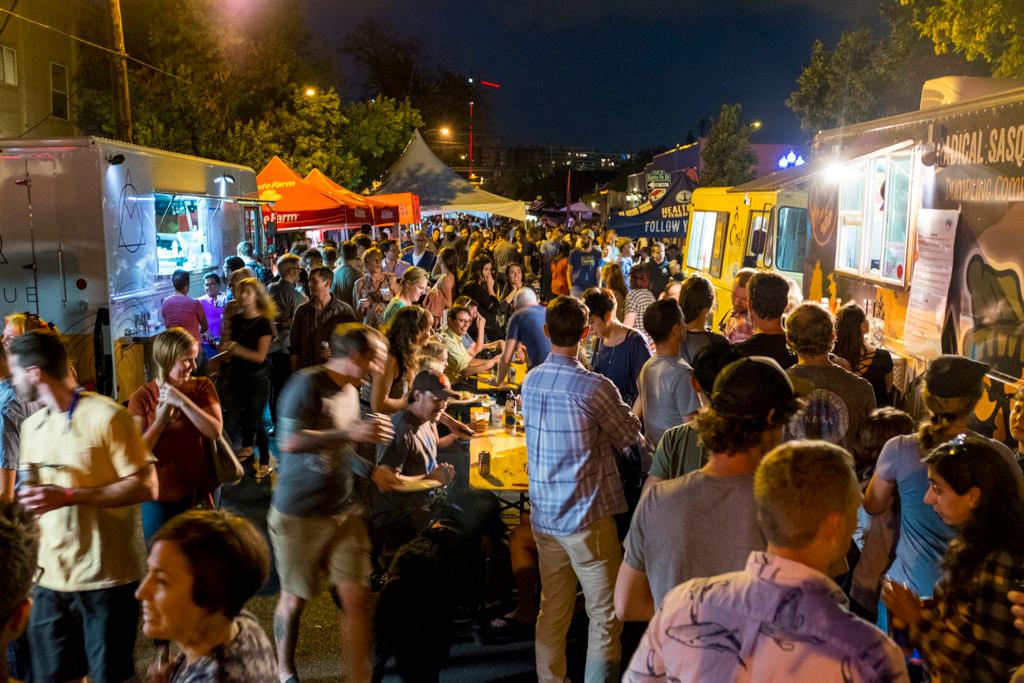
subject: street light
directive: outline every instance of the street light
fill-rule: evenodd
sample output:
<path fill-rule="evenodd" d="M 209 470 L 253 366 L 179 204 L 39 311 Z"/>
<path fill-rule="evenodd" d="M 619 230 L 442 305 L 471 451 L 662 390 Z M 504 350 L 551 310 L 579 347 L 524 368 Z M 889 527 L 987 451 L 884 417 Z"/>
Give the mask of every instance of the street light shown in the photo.
<path fill-rule="evenodd" d="M 452 133 L 451 129 L 447 126 L 442 126 L 442 127 L 425 130 L 420 132 L 424 134 L 429 133 L 436 132 L 445 137 L 451 137 Z"/>
<path fill-rule="evenodd" d="M 761 129 L 763 125 L 762 121 L 758 120 L 754 120 L 749 126 L 752 131 L 756 131 Z"/>
<path fill-rule="evenodd" d="M 316 88 L 311 86 L 307 86 L 304 91 L 304 95 L 307 97 L 312 97 L 316 96 L 317 92 Z"/>

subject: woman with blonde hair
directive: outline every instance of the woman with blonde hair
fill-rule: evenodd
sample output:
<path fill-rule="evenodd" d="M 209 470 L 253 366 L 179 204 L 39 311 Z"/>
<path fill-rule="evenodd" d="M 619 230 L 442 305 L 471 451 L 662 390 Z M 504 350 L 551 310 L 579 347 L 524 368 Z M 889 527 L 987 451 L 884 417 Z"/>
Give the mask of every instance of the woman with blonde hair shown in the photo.
<path fill-rule="evenodd" d="M 354 283 L 353 298 L 356 303 L 356 310 L 357 316 L 362 316 L 363 323 L 378 330 L 382 324 L 384 311 L 394 292 L 398 291 L 398 282 L 394 275 L 382 269 L 383 255 L 379 248 L 373 247 L 365 251 L 362 257 L 363 261 L 365 274 Z"/>
<path fill-rule="evenodd" d="M 195 338 L 183 328 L 173 327 L 157 335 L 153 343 L 153 359 L 157 377 L 136 390 L 129 399 L 128 408 L 145 441 L 157 459 L 156 467 L 159 484 L 158 500 L 142 503 L 142 524 L 146 545 L 165 522 L 199 503 L 211 501 L 219 486 L 215 471 L 206 449 L 206 441 L 219 438 L 223 425 L 220 401 L 213 383 L 208 378 L 194 376 L 199 346 Z"/>
<path fill-rule="evenodd" d="M 928 469 L 922 458 L 937 446 L 962 434 L 973 435 L 990 442 L 1008 462 L 1013 463 L 1013 457 L 1007 446 L 974 433 L 967 423 L 984 391 L 983 380 L 990 366 L 961 356 L 943 355 L 930 363 L 924 377 L 923 401 L 929 415 L 916 434 L 896 437 L 888 441 L 882 449 L 875 470 L 865 493 L 864 509 L 873 516 L 883 513 L 897 492 L 900 500 L 900 528 L 894 560 L 886 575 L 889 580 L 906 585 L 922 598 L 931 598 L 934 586 L 940 577 L 942 560 L 956 532 L 924 500 L 930 488 Z"/>
<path fill-rule="evenodd" d="M 228 386 L 226 432 L 229 440 L 238 428 L 242 428 L 242 448 L 238 458 L 245 460 L 252 456 L 254 443 L 259 452 L 256 479 L 261 479 L 271 471 L 268 435 L 262 418 L 269 398 L 270 372 L 268 353 L 273 337 L 273 323 L 277 315 L 276 305 L 260 281 L 252 276 L 239 281 L 235 288 L 238 305 L 230 320 L 230 337 L 223 338 L 220 348 L 231 360 Z"/>
<path fill-rule="evenodd" d="M 405 271 L 401 279 L 398 291 L 385 308 L 381 317 L 382 325 L 386 326 L 389 322 L 400 309 L 417 304 L 429 288 L 429 275 L 424 269 L 413 266 Z"/>

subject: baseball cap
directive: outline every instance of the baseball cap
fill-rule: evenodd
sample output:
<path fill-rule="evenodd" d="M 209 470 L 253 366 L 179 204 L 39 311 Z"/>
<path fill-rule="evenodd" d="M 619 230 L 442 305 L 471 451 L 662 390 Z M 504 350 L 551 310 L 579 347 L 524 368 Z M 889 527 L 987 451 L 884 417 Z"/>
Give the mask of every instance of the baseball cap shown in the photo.
<path fill-rule="evenodd" d="M 437 399 L 448 399 L 457 397 L 459 394 L 452 390 L 450 381 L 447 376 L 440 372 L 429 370 L 423 370 L 418 373 L 414 379 L 412 386 L 412 391 L 430 391 Z"/>
<path fill-rule="evenodd" d="M 925 374 L 925 380 L 928 391 L 933 395 L 942 398 L 955 398 L 969 395 L 976 391 L 991 365 L 957 355 L 948 354 L 939 356 L 929 364 Z"/>
<path fill-rule="evenodd" d="M 750 356 L 733 362 L 722 369 L 715 380 L 710 400 L 712 409 L 723 415 L 740 417 L 755 415 L 765 415 L 771 410 L 787 403 L 797 396 L 797 392 L 788 375 L 774 359 L 762 356 Z"/>

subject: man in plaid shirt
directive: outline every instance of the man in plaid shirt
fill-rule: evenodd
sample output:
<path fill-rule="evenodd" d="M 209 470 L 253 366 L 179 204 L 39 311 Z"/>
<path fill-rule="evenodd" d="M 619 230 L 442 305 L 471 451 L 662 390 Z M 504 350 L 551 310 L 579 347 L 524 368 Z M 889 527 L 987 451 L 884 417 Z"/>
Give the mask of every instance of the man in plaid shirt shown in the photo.
<path fill-rule="evenodd" d="M 628 410 L 611 380 L 585 369 L 577 358 L 580 343 L 588 334 L 588 310 L 580 300 L 561 295 L 546 307 L 545 330 L 553 348 L 546 361 L 529 372 L 522 385 L 523 411 L 528 455 L 533 532 L 538 549 L 542 594 L 536 629 L 536 659 L 538 680 L 563 682 L 566 678 L 565 639 L 574 609 L 577 579 L 582 586 L 590 621 L 585 679 L 589 681 L 612 681 L 618 677 L 621 624 L 614 614 L 613 591 L 622 553 L 613 516 L 628 509 L 614 459 L 616 451 L 638 442 L 642 422 Z"/>

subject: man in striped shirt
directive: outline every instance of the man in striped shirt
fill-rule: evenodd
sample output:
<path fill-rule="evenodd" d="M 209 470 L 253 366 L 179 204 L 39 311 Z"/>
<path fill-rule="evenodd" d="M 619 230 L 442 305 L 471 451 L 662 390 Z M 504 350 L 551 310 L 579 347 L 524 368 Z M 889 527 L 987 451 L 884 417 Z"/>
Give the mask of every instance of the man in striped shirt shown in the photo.
<path fill-rule="evenodd" d="M 613 516 L 628 509 L 614 459 L 616 451 L 638 442 L 642 422 L 629 411 L 611 380 L 585 369 L 577 359 L 580 343 L 588 334 L 588 310 L 580 300 L 561 295 L 547 306 L 544 328 L 553 348 L 546 361 L 530 371 L 523 382 L 523 411 L 528 454 L 533 533 L 537 543 L 542 589 L 541 605 L 536 628 L 536 659 L 538 680 L 563 682 L 566 677 L 565 639 L 574 608 L 577 579 L 582 586 L 590 619 L 585 680 L 612 680 L 618 676 L 621 625 L 614 613 L 613 590 L 622 553 Z"/>

